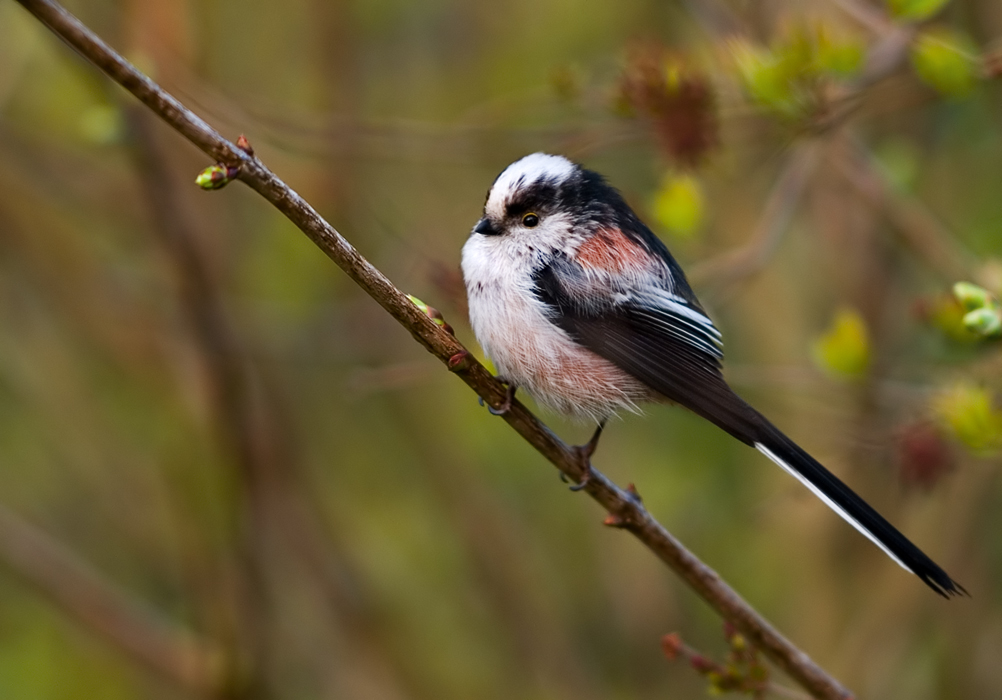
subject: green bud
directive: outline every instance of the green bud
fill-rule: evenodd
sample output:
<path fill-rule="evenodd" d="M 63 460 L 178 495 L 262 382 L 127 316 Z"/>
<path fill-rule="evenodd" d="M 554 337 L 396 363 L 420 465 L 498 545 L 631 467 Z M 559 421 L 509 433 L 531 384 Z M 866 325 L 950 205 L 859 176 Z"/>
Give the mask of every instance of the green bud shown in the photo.
<path fill-rule="evenodd" d="M 454 335 L 454 331 L 450 325 L 446 322 L 443 315 L 436 309 L 428 305 L 413 295 L 407 295 L 407 298 L 435 323 L 441 327 L 450 334 Z"/>
<path fill-rule="evenodd" d="M 993 305 L 992 295 L 985 289 L 972 283 L 962 281 L 955 284 L 953 288 L 954 295 L 964 308 L 969 311 Z"/>
<path fill-rule="evenodd" d="M 428 305 L 421 300 L 415 296 L 407 294 L 407 298 L 424 313 L 427 315 L 429 309 Z"/>
<path fill-rule="evenodd" d="M 201 171 L 196 178 L 195 183 L 201 188 L 207 190 L 213 190 L 222 188 L 237 176 L 239 169 L 219 164 L 208 167 Z"/>
<path fill-rule="evenodd" d="M 937 29 L 919 35 L 912 46 L 911 60 L 916 72 L 922 80 L 942 94 L 953 97 L 964 97 L 973 90 L 978 80 L 978 65 L 973 57 L 977 51 L 970 39 L 963 35 L 946 29 Z"/>
<path fill-rule="evenodd" d="M 1002 329 L 1002 320 L 999 315 L 999 310 L 995 308 L 985 307 L 968 312 L 963 319 L 966 328 L 983 336 L 991 336 L 998 335 Z"/>

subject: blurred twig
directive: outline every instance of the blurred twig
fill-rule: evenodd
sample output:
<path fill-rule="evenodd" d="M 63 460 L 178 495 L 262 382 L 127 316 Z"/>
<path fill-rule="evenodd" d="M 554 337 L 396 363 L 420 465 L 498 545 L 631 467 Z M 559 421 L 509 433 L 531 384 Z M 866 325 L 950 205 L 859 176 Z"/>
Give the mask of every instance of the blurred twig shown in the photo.
<path fill-rule="evenodd" d="M 830 0 L 849 16 L 875 33 L 883 34 L 892 29 L 894 24 L 887 15 L 869 4 L 855 0 Z"/>
<path fill-rule="evenodd" d="M 259 698 L 268 684 L 266 675 L 271 663 L 269 610 L 272 606 L 269 570 L 271 561 L 264 545 L 274 534 L 282 538 L 288 551 L 299 556 L 338 618 L 349 626 L 355 649 L 380 658 L 365 620 L 368 606 L 358 599 L 360 587 L 352 583 L 356 576 L 336 554 L 301 484 L 299 469 L 278 403 L 250 362 L 250 356 L 230 323 L 219 287 L 195 238 L 196 225 L 186 216 L 165 157 L 152 131 L 152 115 L 137 106 L 127 112 L 134 137 L 137 168 L 151 207 L 153 227 L 170 256 L 179 287 L 180 307 L 186 316 L 212 389 L 214 422 L 241 478 L 243 512 L 233 514 L 242 527 L 238 556 L 243 577 L 239 613 L 243 622 L 229 634 L 234 651 L 249 650 L 248 663 L 241 666 L 239 653 L 230 658 L 232 676 L 239 681 L 238 687 L 253 688 Z M 391 684 L 397 675 L 382 658 L 382 681 Z"/>
<path fill-rule="evenodd" d="M 239 178 L 273 204 L 315 242 L 342 269 L 421 343 L 495 408 L 502 405 L 506 397 L 506 388 L 472 357 L 458 341 L 430 320 L 336 231 L 311 206 L 255 158 L 224 139 L 199 118 L 118 55 L 75 18 L 52 0 L 17 0 L 23 6 L 79 52 L 131 92 L 171 126 L 215 160 L 239 170 Z M 699 594 L 776 663 L 817 698 L 848 698 L 851 694 L 785 638 L 706 565 L 701 562 L 648 513 L 635 493 L 623 491 L 601 474 L 593 471 L 583 489 L 610 513 L 608 522 L 631 532 L 687 582 Z M 588 469 L 579 451 L 564 444 L 517 400 L 502 418 L 558 468 L 576 481 L 582 481 Z"/>
<path fill-rule="evenodd" d="M 798 691 L 773 682 L 769 677 L 768 668 L 762 665 L 758 658 L 757 649 L 747 644 L 743 637 L 725 623 L 724 633 L 730 648 L 726 662 L 720 663 L 685 643 L 678 633 L 667 634 L 662 639 L 662 649 L 668 661 L 675 661 L 681 657 L 697 672 L 710 680 L 710 695 L 721 695 L 731 692 L 752 696 L 756 700 L 764 700 L 768 694 L 793 700 L 805 700 L 809 697 Z"/>
<path fill-rule="evenodd" d="M 955 236 L 920 201 L 894 188 L 862 145 L 848 141 L 846 147 L 831 150 L 833 163 L 836 169 L 855 190 L 865 202 L 885 215 L 903 242 L 931 267 L 949 281 L 970 278 L 974 260 L 966 251 L 962 249 Z"/>
<path fill-rule="evenodd" d="M 132 595 L 100 575 L 95 569 L 53 538 L 0 505 L 0 560 L 15 573 L 47 597 L 66 613 L 123 650 L 144 665 L 198 696 L 217 697 L 223 683 L 221 650 L 164 618 Z"/>
<path fill-rule="evenodd" d="M 177 195 L 163 155 L 158 149 L 147 112 L 129 108 L 126 112 L 133 138 L 133 153 L 140 182 L 151 211 L 152 229 L 167 252 L 178 288 L 179 306 L 190 327 L 208 382 L 214 418 L 226 450 L 231 454 L 240 477 L 240 495 L 233 519 L 238 525 L 237 569 L 240 573 L 235 629 L 225 629 L 223 636 L 231 650 L 227 658 L 229 674 L 238 693 L 262 695 L 267 684 L 265 678 L 269 668 L 265 627 L 268 606 L 263 556 L 259 550 L 267 524 L 264 506 L 267 491 L 262 482 L 267 476 L 274 451 L 271 426 L 254 413 L 259 403 L 246 377 L 246 361 L 226 318 L 210 271 L 195 241 L 191 228 L 176 200 Z"/>
<path fill-rule="evenodd" d="M 689 276 L 696 285 L 711 285 L 726 288 L 759 271 L 768 263 L 790 223 L 803 193 L 817 164 L 817 143 L 809 141 L 795 149 L 790 155 L 766 202 L 764 209 L 747 243 L 742 246 L 696 265 Z"/>

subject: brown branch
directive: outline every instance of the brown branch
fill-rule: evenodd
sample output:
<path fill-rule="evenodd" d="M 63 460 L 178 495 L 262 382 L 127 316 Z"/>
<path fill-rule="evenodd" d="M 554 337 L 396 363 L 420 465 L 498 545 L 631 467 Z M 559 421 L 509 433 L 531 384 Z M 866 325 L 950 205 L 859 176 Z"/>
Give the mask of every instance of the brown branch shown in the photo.
<path fill-rule="evenodd" d="M 504 404 L 506 388 L 472 357 L 458 341 L 430 320 L 336 231 L 311 206 L 255 158 L 238 149 L 118 55 L 75 18 L 52 0 L 17 0 L 62 39 L 140 99 L 173 128 L 214 159 L 239 169 L 239 178 L 279 209 L 418 341 L 495 408 Z M 817 698 L 844 699 L 852 695 L 777 631 L 714 572 L 693 555 L 645 510 L 636 494 L 618 488 L 603 475 L 594 472 L 583 489 L 610 513 L 609 523 L 630 531 L 709 603 L 785 671 Z M 581 481 L 586 471 L 580 453 L 562 442 L 516 400 L 503 419 L 547 459 L 575 481 Z"/>
<path fill-rule="evenodd" d="M 171 680 L 179 686 L 200 696 L 216 696 L 222 687 L 220 650 L 167 620 L 124 590 L 104 578 L 91 566 L 46 533 L 0 505 L 0 561 L 68 614 L 124 651 L 148 668 Z"/>

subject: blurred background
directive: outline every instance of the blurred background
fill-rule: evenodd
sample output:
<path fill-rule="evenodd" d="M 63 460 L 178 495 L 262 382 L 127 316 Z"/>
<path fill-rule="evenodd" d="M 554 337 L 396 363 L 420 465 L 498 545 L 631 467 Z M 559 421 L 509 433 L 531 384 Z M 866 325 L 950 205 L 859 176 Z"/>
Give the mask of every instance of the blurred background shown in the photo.
<path fill-rule="evenodd" d="M 473 349 L 457 261 L 492 180 L 510 161 L 537 149 L 564 154 L 606 174 L 673 250 L 726 338 L 728 378 L 738 391 L 872 503 L 966 587 L 972 598 L 943 602 L 762 456 L 680 409 L 657 406 L 608 428 L 594 464 L 620 484 L 635 483 L 650 511 L 787 635 L 862 698 L 982 698 L 1002 696 L 1002 409 L 996 297 L 958 303 L 950 288 L 966 280 L 995 295 L 1002 287 L 1002 59 L 1002 7 L 997 0 L 604 0 L 600 2 L 405 0 L 77 0 L 66 5 L 106 40 L 231 139 L 243 132 L 261 157 L 401 288 L 437 308 Z M 9 698 L 348 698 L 379 699 L 703 697 L 709 681 L 660 650 L 666 632 L 719 660 L 728 650 L 719 618 L 631 536 L 602 526 L 603 511 L 559 482 L 556 471 L 514 434 L 274 209 L 242 185 L 205 193 L 192 183 L 208 159 L 63 45 L 12 0 L 0 0 L 0 695 Z M 583 442 L 592 429 L 543 416 L 567 442 Z"/>

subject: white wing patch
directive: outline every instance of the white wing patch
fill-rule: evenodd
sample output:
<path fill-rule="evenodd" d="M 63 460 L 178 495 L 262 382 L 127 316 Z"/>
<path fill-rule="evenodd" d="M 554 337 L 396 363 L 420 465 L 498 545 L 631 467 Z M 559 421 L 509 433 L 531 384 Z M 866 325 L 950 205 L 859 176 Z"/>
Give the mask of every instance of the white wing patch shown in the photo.
<path fill-rule="evenodd" d="M 676 338 L 718 359 L 723 359 L 722 344 L 722 336 L 713 324 L 712 320 L 686 303 L 684 299 L 674 294 L 659 291 L 645 296 L 650 303 L 644 305 L 640 314 L 664 331 Z"/>

